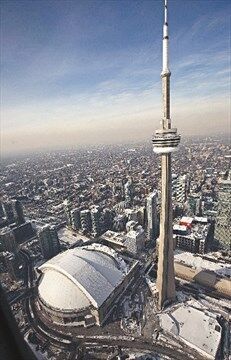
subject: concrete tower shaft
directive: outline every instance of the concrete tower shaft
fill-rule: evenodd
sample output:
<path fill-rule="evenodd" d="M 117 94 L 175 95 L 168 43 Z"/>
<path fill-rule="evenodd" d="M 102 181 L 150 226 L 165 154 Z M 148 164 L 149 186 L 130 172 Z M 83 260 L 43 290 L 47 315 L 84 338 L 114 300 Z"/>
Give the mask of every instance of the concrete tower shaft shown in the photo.
<path fill-rule="evenodd" d="M 174 264 L 173 241 L 172 218 L 172 186 L 171 163 L 171 152 L 175 151 L 180 141 L 180 137 L 177 133 L 177 129 L 171 128 L 170 111 L 170 79 L 171 73 L 169 69 L 169 58 L 168 45 L 169 41 L 168 28 L 168 15 L 167 0 L 164 0 L 164 14 L 163 37 L 163 63 L 161 75 L 162 79 L 163 117 L 161 123 L 161 129 L 156 131 L 155 135 L 153 138 L 153 149 L 155 153 L 161 154 L 161 168 L 162 172 L 161 179 L 161 209 L 160 228 L 159 245 L 158 268 L 157 276 L 158 304 L 160 309 L 164 307 L 169 302 L 174 301 L 175 297 L 175 287 Z"/>
<path fill-rule="evenodd" d="M 171 154 L 162 154 L 161 159 L 162 176 L 161 181 L 162 182 L 161 189 L 161 212 L 160 227 L 159 246 L 158 263 L 157 282 L 156 284 L 158 292 L 158 305 L 161 310 L 166 303 L 174 301 L 175 297 L 175 286 L 174 263 L 173 242 L 172 219 L 172 204 L 171 171 Z"/>

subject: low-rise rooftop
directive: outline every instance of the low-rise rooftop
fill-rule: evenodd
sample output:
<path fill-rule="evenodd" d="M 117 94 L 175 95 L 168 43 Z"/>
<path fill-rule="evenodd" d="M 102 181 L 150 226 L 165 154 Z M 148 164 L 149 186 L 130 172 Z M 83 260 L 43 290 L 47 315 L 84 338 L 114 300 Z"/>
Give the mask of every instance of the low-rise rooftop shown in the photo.
<path fill-rule="evenodd" d="M 171 333 L 175 336 L 179 336 L 185 343 L 203 353 L 207 358 L 211 359 L 215 359 L 218 351 L 221 339 L 221 327 L 218 322 L 214 316 L 210 315 L 191 306 L 186 304 L 178 306 L 178 308 L 170 312 L 159 315 L 160 320 L 160 324 L 164 331 Z"/>

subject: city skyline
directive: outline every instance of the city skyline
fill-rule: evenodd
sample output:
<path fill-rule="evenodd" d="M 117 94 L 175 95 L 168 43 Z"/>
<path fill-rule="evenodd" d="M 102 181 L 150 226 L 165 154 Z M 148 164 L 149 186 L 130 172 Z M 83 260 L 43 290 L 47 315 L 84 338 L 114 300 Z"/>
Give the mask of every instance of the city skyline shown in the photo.
<path fill-rule="evenodd" d="M 20 2 L 20 7 L 15 1 L 2 3 L 2 117 L 2 155 L 48 149 L 55 149 L 90 144 L 125 142 L 150 139 L 150 132 L 159 126 L 161 100 L 159 75 L 161 48 L 159 41 L 161 34 L 161 1 L 124 2 L 123 8 L 119 2 L 50 2 Z M 225 1 L 192 1 L 189 8 L 187 2 L 172 0 L 169 5 L 172 13 L 170 20 L 173 34 L 171 41 L 171 51 L 173 79 L 172 93 L 174 98 L 172 102 L 172 116 L 175 126 L 181 129 L 182 135 L 214 134 L 222 130 L 226 134 L 229 130 L 229 36 L 229 21 L 228 16 L 229 4 Z M 186 112 L 190 121 L 184 121 Z"/>
<path fill-rule="evenodd" d="M 191 0 L 143 0 L 59 0 L 3 0 L 3 25 L 3 108 L 0 187 L 0 287 L 1 335 L 0 358 L 59 360 L 68 359 L 104 360 L 114 359 L 155 360 L 160 359 L 179 360 L 230 359 L 231 261 L 231 183 L 229 131 L 220 119 L 229 108 L 224 106 L 230 80 L 225 66 L 228 55 L 222 50 L 227 38 L 225 1 Z"/>

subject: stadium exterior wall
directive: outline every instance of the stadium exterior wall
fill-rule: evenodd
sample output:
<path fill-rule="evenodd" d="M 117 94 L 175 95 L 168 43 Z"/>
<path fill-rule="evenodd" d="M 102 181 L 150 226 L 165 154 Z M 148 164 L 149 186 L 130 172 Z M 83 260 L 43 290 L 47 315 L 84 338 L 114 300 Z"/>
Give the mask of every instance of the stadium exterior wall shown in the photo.
<path fill-rule="evenodd" d="M 70 311 L 64 311 L 53 308 L 44 302 L 38 294 L 37 299 L 37 303 L 39 310 L 41 310 L 48 320 L 57 325 L 68 326 L 82 326 L 87 327 L 95 325 L 101 326 L 111 314 L 113 310 L 116 306 L 118 301 L 129 286 L 140 274 L 140 268 L 139 263 L 140 262 L 136 261 L 131 268 L 122 281 L 114 290 L 99 308 L 96 308 L 92 305 L 80 310 L 76 309 L 76 312 Z"/>

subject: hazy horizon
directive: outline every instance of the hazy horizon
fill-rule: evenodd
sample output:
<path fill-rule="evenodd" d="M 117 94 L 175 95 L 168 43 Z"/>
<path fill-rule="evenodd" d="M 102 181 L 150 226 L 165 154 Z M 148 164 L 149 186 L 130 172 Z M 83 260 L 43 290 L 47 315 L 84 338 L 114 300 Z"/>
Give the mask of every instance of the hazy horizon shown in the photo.
<path fill-rule="evenodd" d="M 4 162 L 13 161 L 25 158 L 26 157 L 35 157 L 46 154 L 59 153 L 73 152 L 82 151 L 95 151 L 100 150 L 104 147 L 107 149 L 119 148 L 123 147 L 129 149 L 134 148 L 138 146 L 149 146 L 152 151 L 153 146 L 151 137 L 147 139 L 129 140 L 131 141 L 117 142 L 104 144 L 100 143 L 90 144 L 76 144 L 72 146 L 65 145 L 61 147 L 32 149 L 29 151 L 20 151 L 22 152 L 4 154 L 0 159 Z M 187 135 L 182 137 L 179 147 L 180 147 L 190 143 L 194 144 L 202 140 L 203 140 L 205 145 L 211 141 L 216 141 L 225 144 L 230 142 L 230 135 L 222 133 L 216 133 L 208 136 L 202 135 Z"/>
<path fill-rule="evenodd" d="M 1 142 L 2 156 L 13 154 L 72 147 L 77 145 L 125 143 L 151 139 L 152 134 L 158 126 L 162 115 L 161 88 L 161 48 L 163 16 L 162 11 L 162 1 L 81 1 L 12 1 L 2 1 L 1 47 L 2 51 L 2 79 Z M 229 45 L 230 37 L 229 18 L 230 4 L 225 0 L 199 0 L 188 3 L 182 0 L 170 0 L 169 4 L 171 91 L 172 117 L 173 126 L 183 135 L 212 135 L 230 132 L 230 64 Z"/>

